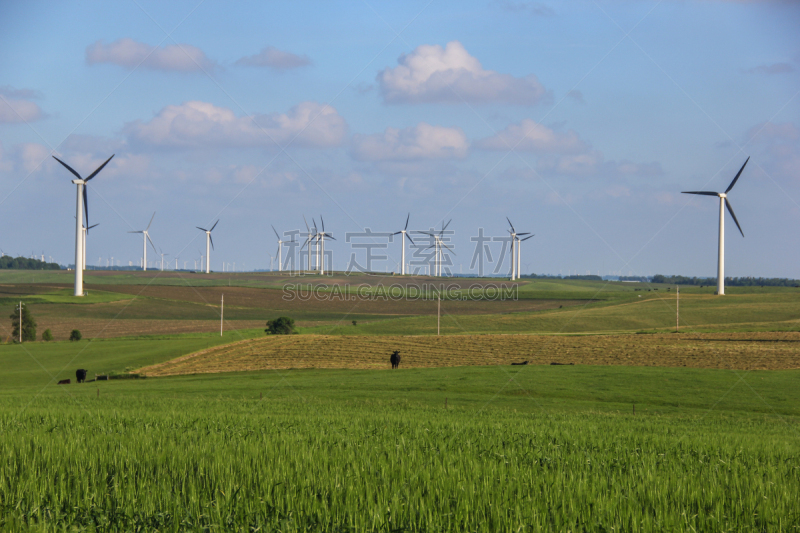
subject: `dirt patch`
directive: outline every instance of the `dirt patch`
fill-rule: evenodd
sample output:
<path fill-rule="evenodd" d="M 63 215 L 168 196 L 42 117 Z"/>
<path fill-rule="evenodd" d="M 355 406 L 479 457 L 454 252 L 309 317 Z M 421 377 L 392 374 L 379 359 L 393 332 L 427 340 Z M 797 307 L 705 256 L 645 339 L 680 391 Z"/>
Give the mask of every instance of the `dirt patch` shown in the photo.
<path fill-rule="evenodd" d="M 389 358 L 393 350 L 400 350 L 402 357 L 401 367 L 436 367 L 482 365 L 508 365 L 525 361 L 531 364 L 547 365 L 552 364 L 617 365 L 759 370 L 800 369 L 800 333 L 764 333 L 562 336 L 508 335 L 422 336 L 331 336 L 309 335 L 265 337 L 213 348 L 154 366 L 143 368 L 139 372 L 152 376 L 297 368 L 329 368 L 378 369 L 390 367 Z"/>

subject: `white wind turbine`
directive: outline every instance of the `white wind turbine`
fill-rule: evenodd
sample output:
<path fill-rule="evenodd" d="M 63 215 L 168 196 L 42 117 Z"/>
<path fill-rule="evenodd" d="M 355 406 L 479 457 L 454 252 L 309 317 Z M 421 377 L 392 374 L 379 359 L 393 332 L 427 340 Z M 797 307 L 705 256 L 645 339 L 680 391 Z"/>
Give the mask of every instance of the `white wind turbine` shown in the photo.
<path fill-rule="evenodd" d="M 407 237 L 413 246 L 414 244 L 413 239 L 408 235 L 407 230 L 410 217 L 410 213 L 408 213 L 407 220 L 404 229 L 400 231 L 396 232 L 391 235 L 401 234 L 401 275 L 406 275 L 405 247 L 405 240 Z"/>
<path fill-rule="evenodd" d="M 322 232 L 318 233 L 319 244 L 317 252 L 318 256 L 317 264 L 320 271 L 320 275 L 324 275 L 325 266 L 324 264 L 325 260 L 324 251 L 324 241 L 325 237 L 336 240 L 331 234 L 325 232 L 324 225 L 324 221 L 321 215 L 321 220 Z"/>
<path fill-rule="evenodd" d="M 219 221 L 218 219 L 211 228 L 207 230 L 198 226 L 197 228 L 206 233 L 206 273 L 210 273 L 210 250 L 213 249 L 213 241 L 211 237 L 211 233 L 218 223 Z"/>
<path fill-rule="evenodd" d="M 89 230 L 99 225 L 99 223 L 88 227 L 88 229 L 84 224 L 82 233 L 83 237 L 83 242 L 82 246 L 83 250 L 83 255 L 82 266 L 85 271 L 87 262 L 86 260 L 87 240 L 88 230 Z"/>
<path fill-rule="evenodd" d="M 304 215 L 303 216 L 304 222 L 307 228 L 307 238 L 305 243 L 301 246 L 300 250 L 308 244 L 308 272 L 312 271 L 312 249 L 313 243 L 316 237 L 316 226 L 313 232 L 308 225 Z"/>
<path fill-rule="evenodd" d="M 283 242 L 280 236 L 273 226 L 271 226 L 278 239 L 278 248 L 277 257 L 278 261 L 279 271 L 280 273 L 282 270 L 282 264 L 281 260 L 282 256 L 282 244 Z M 271 266 L 271 271 L 272 269 L 272 264 Z"/>
<path fill-rule="evenodd" d="M 158 253 L 154 244 L 152 240 L 149 235 L 149 230 L 155 215 L 155 211 L 148 225 L 145 230 L 137 231 L 130 231 L 127 233 L 138 233 L 143 234 L 143 246 L 142 267 L 143 271 L 147 271 L 147 242 L 149 241 L 153 248 L 154 252 Z"/>
<path fill-rule="evenodd" d="M 509 232 L 511 236 L 511 267 L 511 280 L 519 279 L 520 273 L 520 260 L 519 249 L 520 237 L 522 236 L 531 235 L 522 240 L 526 240 L 534 236 L 527 233 L 517 233 L 513 225 L 510 221 L 508 217 L 506 217 L 510 227 Z"/>
<path fill-rule="evenodd" d="M 443 223 L 442 229 L 438 234 L 429 232 L 420 232 L 434 238 L 434 244 L 427 248 L 435 247 L 434 264 L 434 276 L 438 276 L 441 277 L 442 273 L 443 248 L 450 250 L 455 256 L 455 252 L 442 241 L 441 237 L 452 220 L 452 219 L 445 224 Z"/>
<path fill-rule="evenodd" d="M 682 191 L 686 194 L 692 194 L 712 196 L 716 196 L 720 198 L 719 216 L 719 233 L 718 256 L 717 291 L 717 295 L 724 295 L 724 211 L 726 206 L 743 237 L 743 232 L 733 211 L 730 203 L 727 198 L 727 195 L 732 189 L 742 173 L 750 157 L 748 157 L 724 193 L 708 191 Z"/>
<path fill-rule="evenodd" d="M 86 184 L 99 173 L 114 156 L 113 154 L 108 159 L 86 178 L 84 179 L 73 169 L 68 165 L 54 156 L 53 157 L 73 174 L 77 179 L 71 181 L 77 185 L 75 252 L 75 273 L 74 296 L 83 296 L 83 263 L 84 259 L 83 248 L 83 214 L 85 210 L 88 225 L 88 212 Z"/>

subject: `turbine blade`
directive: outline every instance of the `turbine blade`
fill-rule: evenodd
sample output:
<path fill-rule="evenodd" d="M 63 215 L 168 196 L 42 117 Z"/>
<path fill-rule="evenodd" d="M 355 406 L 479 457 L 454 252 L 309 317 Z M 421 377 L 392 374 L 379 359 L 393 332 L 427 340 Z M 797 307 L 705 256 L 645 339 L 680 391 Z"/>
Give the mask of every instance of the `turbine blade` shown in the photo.
<path fill-rule="evenodd" d="M 331 235 L 325 234 L 326 237 L 333 240 L 337 240 Z"/>
<path fill-rule="evenodd" d="M 405 235 L 409 240 L 411 243 L 415 245 L 414 241 L 413 240 L 407 232 L 406 231 Z"/>
<path fill-rule="evenodd" d="M 702 195 L 715 196 L 719 196 L 719 193 L 715 192 L 707 191 L 682 191 L 683 194 L 691 194 Z"/>
<path fill-rule="evenodd" d="M 214 249 L 213 240 L 209 231 L 208 236 L 212 249 Z"/>
<path fill-rule="evenodd" d="M 87 177 L 85 181 L 89 181 L 90 180 L 98 174 L 107 164 L 114 156 L 114 154 L 112 154 L 109 158 Z"/>
<path fill-rule="evenodd" d="M 154 244 L 148 233 L 144 232 L 143 233 L 145 234 L 146 238 L 150 243 L 154 251 L 154 252 L 158 253 Z"/>
<path fill-rule="evenodd" d="M 732 189 L 742 173 L 750 157 L 748 156 L 747 160 L 745 162 L 742 166 L 737 174 L 731 183 L 728 187 L 725 192 L 726 194 Z"/>
<path fill-rule="evenodd" d="M 524 232 L 526 233 L 516 233 L 517 238 L 518 237 L 527 235 L 531 235 L 530 234 L 529 232 Z"/>
<path fill-rule="evenodd" d="M 405 225 L 404 230 L 407 230 L 408 225 L 410 217 L 410 213 L 409 211 L 407 218 L 406 224 Z"/>
<path fill-rule="evenodd" d="M 77 172 L 68 165 L 53 155 L 52 157 L 60 163 L 65 167 L 74 175 L 79 179 L 83 179 Z"/>
<path fill-rule="evenodd" d="M 275 234 L 278 239 L 279 241 L 280 239 L 280 237 L 274 227 L 274 226 L 271 225 L 272 228 Z"/>
<path fill-rule="evenodd" d="M 157 212 L 154 212 L 148 225 L 146 229 L 149 230 L 150 226 L 151 225 L 153 220 L 156 213 Z"/>
<path fill-rule="evenodd" d="M 512 230 L 512 232 L 516 232 L 515 231 L 513 224 L 511 223 L 509 218 L 507 217 L 506 217 L 509 224 Z"/>
<path fill-rule="evenodd" d="M 440 245 L 449 250 L 450 250 L 453 255 L 457 255 L 452 248 L 451 248 L 446 244 L 444 242 L 440 241 Z"/>
<path fill-rule="evenodd" d="M 310 234 L 310 229 L 307 223 L 307 221 L 304 215 L 303 216 L 304 222 L 307 228 L 307 230 Z"/>
<path fill-rule="evenodd" d="M 403 231 L 399 231 L 391 234 L 392 235 L 396 235 L 402 233 L 403 233 Z"/>
<path fill-rule="evenodd" d="M 523 241 L 524 241 L 529 239 L 535 236 L 536 235 L 531 235 L 523 239 L 520 240 Z"/>
<path fill-rule="evenodd" d="M 87 226 L 89 222 L 88 211 L 88 197 L 87 188 L 85 185 L 83 188 L 83 192 L 84 208 L 86 219 L 86 224 Z"/>
<path fill-rule="evenodd" d="M 209 231 L 205 229 L 200 227 L 196 227 L 196 228 L 201 230 L 202 231 L 206 232 Z"/>
<path fill-rule="evenodd" d="M 215 228 L 219 221 L 219 218 L 214 224 L 210 230 L 209 231 L 209 232 L 213 231 L 214 227 Z"/>
<path fill-rule="evenodd" d="M 143 233 L 143 231 L 128 231 L 128 233 Z"/>
<path fill-rule="evenodd" d="M 278 256 L 280 252 L 280 244 L 278 247 L 277 253 L 276 251 L 275 257 L 279 257 Z"/>
<path fill-rule="evenodd" d="M 324 234 L 325 230 L 324 225 L 324 221 L 322 217 L 322 215 L 320 215 L 321 221 L 322 231 Z"/>
<path fill-rule="evenodd" d="M 447 223 L 447 224 L 443 226 L 442 231 L 443 233 L 444 231 L 449 225 L 452 221 L 452 219 L 450 219 Z"/>
<path fill-rule="evenodd" d="M 737 226 L 737 227 L 742 235 L 744 238 L 744 236 L 743 232 L 733 211 L 730 203 L 726 197 L 725 199 L 725 203 L 728 210 Z"/>

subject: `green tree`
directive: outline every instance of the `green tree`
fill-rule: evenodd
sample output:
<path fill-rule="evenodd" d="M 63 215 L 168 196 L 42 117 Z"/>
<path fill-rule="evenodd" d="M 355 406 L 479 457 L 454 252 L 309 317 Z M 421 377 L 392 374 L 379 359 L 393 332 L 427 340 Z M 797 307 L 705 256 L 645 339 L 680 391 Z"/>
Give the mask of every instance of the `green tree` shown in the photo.
<path fill-rule="evenodd" d="M 82 338 L 81 332 L 77 329 L 73 329 L 70 334 L 69 340 L 72 341 L 80 341 Z"/>
<path fill-rule="evenodd" d="M 35 341 L 36 337 L 36 329 L 37 323 L 30 313 L 26 304 L 22 303 L 16 306 L 13 313 L 9 316 L 12 320 L 12 337 L 14 341 L 18 341 L 20 338 L 20 318 L 22 323 L 22 341 Z"/>
<path fill-rule="evenodd" d="M 295 323 L 294 319 L 287 317 L 280 317 L 276 319 L 268 321 L 265 331 L 268 334 L 279 335 L 294 334 L 298 333 L 295 329 Z"/>
<path fill-rule="evenodd" d="M 46 329 L 43 333 L 42 336 L 42 340 L 45 341 L 51 341 L 53 340 L 53 336 L 50 329 Z"/>

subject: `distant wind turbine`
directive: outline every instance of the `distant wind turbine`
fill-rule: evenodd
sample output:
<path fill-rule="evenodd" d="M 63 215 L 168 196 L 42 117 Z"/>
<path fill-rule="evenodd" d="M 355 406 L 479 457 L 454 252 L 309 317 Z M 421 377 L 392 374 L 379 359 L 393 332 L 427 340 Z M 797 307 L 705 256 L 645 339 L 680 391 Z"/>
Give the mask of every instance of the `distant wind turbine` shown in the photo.
<path fill-rule="evenodd" d="M 511 272 L 511 280 L 518 279 L 520 274 L 519 270 L 520 264 L 519 245 L 521 236 L 531 235 L 522 240 L 526 240 L 534 236 L 529 233 L 517 233 L 513 225 L 508 217 L 506 217 L 510 227 L 509 232 L 511 236 Z"/>
<path fill-rule="evenodd" d="M 427 248 L 435 248 L 434 265 L 435 269 L 433 275 L 441 277 L 442 273 L 443 248 L 450 250 L 455 256 L 455 252 L 443 242 L 441 238 L 444 232 L 452 220 L 452 219 L 445 224 L 443 223 L 442 229 L 439 233 L 421 232 L 424 234 L 432 236 L 434 239 L 434 244 Z"/>
<path fill-rule="evenodd" d="M 196 228 L 206 233 L 206 273 L 210 273 L 210 250 L 213 249 L 213 241 L 211 237 L 211 233 L 218 223 L 219 221 L 218 219 L 211 228 L 207 230 L 203 228 L 199 227 Z"/>
<path fill-rule="evenodd" d="M 156 212 L 154 212 L 148 225 L 145 230 L 137 231 L 130 231 L 127 233 L 138 233 L 143 234 L 143 248 L 142 265 L 143 271 L 147 271 L 147 242 L 149 241 L 154 251 L 154 252 L 158 253 L 152 240 L 150 237 L 148 232 L 154 218 Z"/>
<path fill-rule="evenodd" d="M 320 245 L 318 253 L 319 253 L 320 257 L 318 261 L 318 266 L 320 271 L 320 275 L 324 275 L 325 266 L 324 245 L 324 241 L 325 237 L 336 240 L 331 234 L 325 232 L 324 221 L 320 215 L 321 220 L 322 230 L 319 234 L 319 239 Z"/>
<path fill-rule="evenodd" d="M 86 263 L 87 263 L 86 259 L 87 241 L 88 231 L 93 228 L 99 225 L 99 223 L 88 227 L 87 229 L 84 225 L 82 235 L 83 233 L 83 257 L 82 266 L 85 271 L 86 269 Z"/>
<path fill-rule="evenodd" d="M 392 235 L 402 234 L 401 241 L 401 275 L 406 275 L 405 247 L 405 240 L 406 238 L 410 241 L 412 245 L 414 244 L 413 240 L 407 232 L 408 225 L 410 217 L 410 213 L 408 213 L 407 220 L 404 229 L 394 233 Z"/>
<path fill-rule="evenodd" d="M 273 226 L 271 226 L 275 234 L 278 239 L 278 248 L 277 257 L 278 261 L 279 271 L 280 273 L 282 270 L 282 264 L 281 260 L 282 256 L 282 244 L 283 242 L 280 236 Z M 272 270 L 272 265 L 270 266 L 271 270 Z"/>
<path fill-rule="evenodd" d="M 92 179 L 101 171 L 114 156 L 113 154 L 93 172 L 88 177 L 84 179 L 73 169 L 68 165 L 54 156 L 53 157 L 77 178 L 71 182 L 77 185 L 76 210 L 75 262 L 75 273 L 74 296 L 83 296 L 83 261 L 84 257 L 83 250 L 83 218 L 84 210 L 86 213 L 86 221 L 88 226 L 88 208 L 86 184 Z"/>
<path fill-rule="evenodd" d="M 750 158 L 749 156 L 724 193 L 708 191 L 683 191 L 684 194 L 691 194 L 713 196 L 720 197 L 719 220 L 718 268 L 717 279 L 717 295 L 724 295 L 724 211 L 726 207 L 744 238 L 743 232 L 740 226 L 729 201 L 726 196 L 733 188 L 743 171 Z"/>

